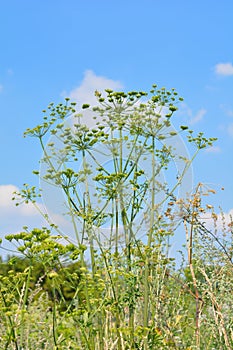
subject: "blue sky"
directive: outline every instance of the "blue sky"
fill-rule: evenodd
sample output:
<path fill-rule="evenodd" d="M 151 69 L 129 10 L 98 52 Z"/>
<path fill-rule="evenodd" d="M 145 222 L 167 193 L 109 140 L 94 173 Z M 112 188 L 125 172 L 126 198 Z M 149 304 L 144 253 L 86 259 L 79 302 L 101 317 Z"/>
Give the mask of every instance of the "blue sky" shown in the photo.
<path fill-rule="evenodd" d="M 41 112 L 51 101 L 62 102 L 65 95 L 77 99 L 81 102 L 88 102 L 95 87 L 104 89 L 111 86 L 117 89 L 133 90 L 149 90 L 153 83 L 170 88 L 175 87 L 184 99 L 174 123 L 190 125 L 195 131 L 203 131 L 207 136 L 218 137 L 215 147 L 208 151 L 204 151 L 194 163 L 194 181 L 212 184 L 217 190 L 223 187 L 212 200 L 216 206 L 221 205 L 226 213 L 233 212 L 233 163 L 232 158 L 233 146 L 233 0 L 198 0 L 194 1 L 180 0 L 121 0 L 115 1 L 97 0 L 46 0 L 10 0 L 0 2 L 0 104 L 1 108 L 0 149 L 1 172 L 0 179 L 1 234 L 19 231 L 24 224 L 39 225 L 41 221 L 32 208 L 14 208 L 9 198 L 12 189 L 21 188 L 23 183 L 37 184 L 37 178 L 31 174 L 33 169 L 37 169 L 41 151 L 34 139 L 23 139 L 23 133 L 27 127 L 31 127 L 40 123 L 42 116 Z"/>

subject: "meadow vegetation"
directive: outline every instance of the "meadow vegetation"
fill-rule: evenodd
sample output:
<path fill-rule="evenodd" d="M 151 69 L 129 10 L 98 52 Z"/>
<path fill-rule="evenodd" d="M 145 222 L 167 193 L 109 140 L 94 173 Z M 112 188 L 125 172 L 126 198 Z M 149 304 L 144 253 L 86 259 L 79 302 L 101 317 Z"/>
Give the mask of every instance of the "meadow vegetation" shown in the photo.
<path fill-rule="evenodd" d="M 37 137 L 44 153 L 40 163 L 44 171 L 34 171 L 44 182 L 62 191 L 64 198 L 64 217 L 69 218 L 75 237 L 60 229 L 47 213 L 38 204 L 43 192 L 26 184 L 22 190 L 14 196 L 17 206 L 21 203 L 33 203 L 48 222 L 46 227 L 29 229 L 26 225 L 19 234 L 10 234 L 5 238 L 14 243 L 21 255 L 8 258 L 0 263 L 0 349 L 58 349 L 117 350 L 138 349 L 229 350 L 233 348 L 233 247 L 232 243 L 233 223 L 214 211 L 209 198 L 214 191 L 203 184 L 190 185 L 188 196 L 180 197 L 180 190 L 189 173 L 193 160 L 202 149 L 211 146 L 215 139 L 205 137 L 202 132 L 196 135 L 184 124 L 176 131 L 171 122 L 181 100 L 175 89 L 167 90 L 154 85 L 149 93 L 132 91 L 127 93 L 107 90 L 103 93 L 96 91 L 97 106 L 82 105 L 82 112 L 78 113 L 76 103 L 66 99 L 64 103 L 56 105 L 52 103 L 44 110 L 42 123 L 34 128 L 26 129 L 25 136 Z M 181 137 L 186 139 L 193 151 L 190 157 L 186 157 L 173 147 Z M 171 256 L 170 249 L 172 240 L 185 242 L 184 247 Z M 85 120 L 85 115 L 94 120 Z"/>

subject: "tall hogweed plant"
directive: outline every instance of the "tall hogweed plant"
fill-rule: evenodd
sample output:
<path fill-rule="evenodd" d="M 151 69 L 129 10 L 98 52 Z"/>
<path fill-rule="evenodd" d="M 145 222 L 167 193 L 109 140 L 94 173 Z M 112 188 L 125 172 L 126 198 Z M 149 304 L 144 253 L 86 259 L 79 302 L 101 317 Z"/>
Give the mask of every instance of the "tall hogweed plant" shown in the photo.
<path fill-rule="evenodd" d="M 26 130 L 25 136 L 37 137 L 43 151 L 40 171 L 33 171 L 40 176 L 42 191 L 36 192 L 36 188 L 25 185 L 21 192 L 14 195 L 18 203 L 34 203 L 50 226 L 30 231 L 26 228 L 21 234 L 7 236 L 8 240 L 17 242 L 19 251 L 28 259 L 29 265 L 23 272 L 13 275 L 17 285 L 11 283 L 10 275 L 1 279 L 1 302 L 7 313 L 1 316 L 3 348 L 31 349 L 36 346 L 42 349 L 118 349 L 232 349 L 232 316 L 229 291 L 232 286 L 232 252 L 230 226 L 226 229 L 223 239 L 217 235 L 216 214 L 212 211 L 213 227 L 207 229 L 202 216 L 210 211 L 210 206 L 202 207 L 203 184 L 199 184 L 197 188 L 188 198 L 179 196 L 183 188 L 192 191 L 192 178 L 190 170 L 193 160 L 202 149 L 212 145 L 214 138 L 206 138 L 201 132 L 196 135 L 184 124 L 177 132 L 170 123 L 181 99 L 174 88 L 170 91 L 153 85 L 149 94 L 140 91 L 118 92 L 106 89 L 104 93 L 96 91 L 97 103 L 95 107 L 84 104 L 81 111 L 67 98 L 64 104 L 50 104 L 44 112 L 43 122 L 34 128 Z M 180 268 L 175 267 L 175 259 L 170 257 L 169 251 L 171 238 L 183 222 L 187 245 L 187 256 L 183 253 L 183 262 Z M 191 157 L 175 147 L 179 142 L 184 131 L 187 135 L 187 140 L 195 146 Z M 37 199 L 40 195 L 55 212 L 59 204 L 63 211 L 56 216 L 42 211 Z M 36 261 L 43 265 L 43 275 L 32 285 L 32 279 Z M 67 223 L 62 229 L 54 220 L 58 217 Z M 42 320 L 38 321 L 37 314 L 42 315 Z M 56 203 L 58 198 L 62 198 L 62 203 Z M 44 287 L 45 278 L 49 287 Z M 56 197 L 57 190 L 62 196 Z"/>

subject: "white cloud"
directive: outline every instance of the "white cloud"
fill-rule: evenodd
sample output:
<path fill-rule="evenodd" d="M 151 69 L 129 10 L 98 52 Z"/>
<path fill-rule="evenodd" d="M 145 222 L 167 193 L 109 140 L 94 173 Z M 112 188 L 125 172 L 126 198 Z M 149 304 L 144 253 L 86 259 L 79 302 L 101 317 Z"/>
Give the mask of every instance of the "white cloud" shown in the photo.
<path fill-rule="evenodd" d="M 204 108 L 200 109 L 190 120 L 190 124 L 192 124 L 192 125 L 197 123 L 202 120 L 204 116 L 207 112 Z"/>
<path fill-rule="evenodd" d="M 219 108 L 220 106 L 220 108 L 227 116 L 232 117 L 233 117 L 233 110 L 231 106 L 223 105 L 225 104 L 220 104 Z"/>
<path fill-rule="evenodd" d="M 70 92 L 68 93 L 68 97 L 78 102 L 81 107 L 83 103 L 87 103 L 91 105 L 96 105 L 97 103 L 96 97 L 94 96 L 95 90 L 97 90 L 102 92 L 107 88 L 115 90 L 122 88 L 123 86 L 119 81 L 115 81 L 105 77 L 101 76 L 97 76 L 93 71 L 89 70 L 87 70 L 84 75 L 84 79 L 81 83 L 81 85 L 75 88 Z M 64 92 L 63 95 L 65 94 Z"/>
<path fill-rule="evenodd" d="M 187 120 L 187 117 L 189 117 L 189 120 L 191 118 L 193 114 L 191 108 L 185 103 L 181 103 L 179 107 L 178 113 L 185 116 Z"/>
<path fill-rule="evenodd" d="M 213 147 L 206 148 L 205 151 L 207 153 L 220 153 L 221 152 L 221 148 L 218 146 L 211 146 Z"/>
<path fill-rule="evenodd" d="M 13 192 L 18 190 L 18 188 L 16 186 L 12 185 L 0 185 L 0 207 L 1 209 L 5 207 L 6 208 L 8 208 L 12 206 L 12 202 Z"/>
<path fill-rule="evenodd" d="M 97 76 L 92 70 L 88 70 L 84 73 L 84 77 L 80 85 L 75 88 L 69 92 L 62 91 L 62 96 L 69 97 L 72 101 L 76 101 L 78 110 L 81 110 L 82 104 L 88 104 L 92 106 L 92 107 L 98 105 L 98 101 L 95 95 L 96 90 L 103 93 L 103 96 L 106 96 L 105 89 L 119 90 L 123 88 L 122 82 L 112 80 L 103 76 Z M 85 122 L 88 127 L 95 127 L 96 123 L 100 121 L 99 115 L 97 115 L 90 109 L 85 109 L 81 111 L 83 118 L 81 122 Z"/>
<path fill-rule="evenodd" d="M 221 75 L 228 76 L 233 75 L 233 66 L 232 64 L 228 62 L 229 63 L 220 63 L 216 65 L 215 66 L 215 73 L 219 75 Z"/>
<path fill-rule="evenodd" d="M 232 137 L 233 137 L 233 123 L 232 123 L 228 125 L 227 130 L 228 134 Z"/>
<path fill-rule="evenodd" d="M 204 116 L 207 112 L 204 108 L 199 109 L 194 115 L 194 113 L 190 107 L 187 104 L 183 103 L 182 103 L 179 109 L 178 113 L 185 117 L 185 121 L 190 123 L 192 125 L 197 123 L 202 120 Z"/>

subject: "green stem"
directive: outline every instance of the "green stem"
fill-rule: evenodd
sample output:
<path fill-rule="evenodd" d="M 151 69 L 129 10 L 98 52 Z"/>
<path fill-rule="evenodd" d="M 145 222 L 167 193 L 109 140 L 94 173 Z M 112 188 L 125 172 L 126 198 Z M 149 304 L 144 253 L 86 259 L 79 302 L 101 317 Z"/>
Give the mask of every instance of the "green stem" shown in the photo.
<path fill-rule="evenodd" d="M 12 320 L 11 316 L 8 315 L 6 318 L 7 318 L 10 325 L 10 332 L 8 332 L 8 338 L 4 347 L 5 350 L 9 349 L 9 346 L 11 342 L 11 340 L 12 338 L 15 346 L 15 350 L 20 350 L 20 348 L 17 341 L 15 329 L 14 324 Z M 3 302 L 5 308 L 8 309 L 8 307 L 4 294 L 0 288 L 0 291 Z"/>
<path fill-rule="evenodd" d="M 52 312 L 53 318 L 53 323 L 52 327 L 53 337 L 55 348 L 56 349 L 58 349 L 57 342 L 57 322 L 56 315 L 57 317 L 56 312 L 56 296 L 54 284 L 52 288 L 53 298 L 53 308 Z"/>
<path fill-rule="evenodd" d="M 26 281 L 24 294 L 22 307 L 21 310 L 21 318 L 20 335 L 20 348 L 23 347 L 23 343 L 24 327 L 24 315 L 26 308 L 27 301 L 28 297 L 29 287 L 31 276 L 32 268 L 31 261 L 30 263 L 30 267 L 29 265 L 27 279 Z"/>
<path fill-rule="evenodd" d="M 80 245 L 81 243 L 78 232 L 77 226 L 75 221 L 75 217 L 72 208 L 73 210 L 74 204 L 69 194 L 69 191 L 67 194 L 67 198 L 69 207 L 71 210 L 70 209 L 70 214 L 72 222 L 73 227 L 75 231 L 75 235 L 78 243 Z"/>
<path fill-rule="evenodd" d="M 149 317 L 149 304 L 150 288 L 148 280 L 149 279 L 150 267 L 149 268 L 150 262 L 150 251 L 152 240 L 154 222 L 155 202 L 155 171 L 156 173 L 155 166 L 156 166 L 155 159 L 155 137 L 152 137 L 152 179 L 151 198 L 150 219 L 150 223 L 148 235 L 148 239 L 147 243 L 149 250 L 146 257 L 145 262 L 145 266 L 144 287 L 144 302 L 143 323 L 144 327 L 146 328 L 148 327 Z M 145 350 L 149 349 L 148 348 L 148 346 L 147 337 L 145 340 L 144 346 L 145 344 Z"/>
<path fill-rule="evenodd" d="M 85 189 L 84 198 L 84 203 L 86 202 L 85 198 L 87 198 L 87 205 L 86 216 L 88 217 L 87 226 L 87 233 L 90 244 L 91 263 L 92 267 L 92 276 L 93 274 L 93 277 L 96 272 L 95 264 L 94 249 L 93 229 L 92 225 L 93 223 L 92 212 L 92 208 L 89 190 L 89 186 L 87 176 L 85 176 Z M 86 159 L 85 150 L 83 150 L 82 153 L 83 162 L 83 166 L 84 172 L 86 168 L 87 170 L 87 163 Z"/>

